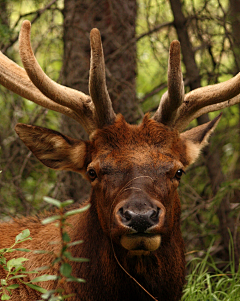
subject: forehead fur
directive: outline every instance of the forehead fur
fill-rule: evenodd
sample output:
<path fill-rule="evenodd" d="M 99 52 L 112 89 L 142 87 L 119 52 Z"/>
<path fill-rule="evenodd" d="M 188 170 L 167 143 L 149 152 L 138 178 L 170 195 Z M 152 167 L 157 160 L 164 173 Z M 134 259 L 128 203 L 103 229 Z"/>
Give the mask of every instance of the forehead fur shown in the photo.
<path fill-rule="evenodd" d="M 155 148 L 163 154 L 167 154 L 180 161 L 184 164 L 185 159 L 184 158 L 184 145 L 177 130 L 168 127 L 149 118 L 146 114 L 141 124 L 137 125 L 131 125 L 126 122 L 122 115 L 118 115 L 115 123 L 105 128 L 96 131 L 91 140 L 98 154 L 104 154 L 117 150 L 122 152 L 134 150 L 138 150 L 146 148 Z"/>

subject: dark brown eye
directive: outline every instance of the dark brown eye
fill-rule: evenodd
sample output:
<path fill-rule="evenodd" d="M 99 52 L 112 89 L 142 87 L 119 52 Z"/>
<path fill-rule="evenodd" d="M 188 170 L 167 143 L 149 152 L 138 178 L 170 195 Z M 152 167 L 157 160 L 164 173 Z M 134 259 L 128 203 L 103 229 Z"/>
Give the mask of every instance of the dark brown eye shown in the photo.
<path fill-rule="evenodd" d="M 182 169 L 180 169 L 176 172 L 175 177 L 176 179 L 180 180 L 182 175 L 184 172 Z"/>
<path fill-rule="evenodd" d="M 94 169 L 89 169 L 87 173 L 91 181 L 94 181 L 97 177 L 97 175 Z"/>

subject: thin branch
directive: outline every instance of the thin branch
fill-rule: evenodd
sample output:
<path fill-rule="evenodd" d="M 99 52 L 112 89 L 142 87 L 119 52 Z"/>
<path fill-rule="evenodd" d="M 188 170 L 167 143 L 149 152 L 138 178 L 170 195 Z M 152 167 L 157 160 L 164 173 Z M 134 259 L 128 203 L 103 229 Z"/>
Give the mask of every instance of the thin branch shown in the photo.
<path fill-rule="evenodd" d="M 164 28 L 171 26 L 174 26 L 174 23 L 172 22 L 165 22 L 142 34 L 137 37 L 132 38 L 129 42 L 125 44 L 121 47 L 120 47 L 114 52 L 110 55 L 106 56 L 105 59 L 106 65 L 108 61 L 113 59 L 118 55 L 122 53 L 127 49 L 129 48 L 131 44 L 133 44 L 137 42 L 146 36 L 153 34 L 151 33 L 157 32 L 163 29 Z"/>
<path fill-rule="evenodd" d="M 147 99 L 152 96 L 153 96 L 158 93 L 162 90 L 166 88 L 167 88 L 167 83 L 165 82 L 163 83 L 162 83 L 156 87 L 154 87 L 151 91 L 146 93 L 142 98 L 138 100 L 138 103 L 142 103 Z"/>
<path fill-rule="evenodd" d="M 174 26 L 174 22 L 167 22 L 163 23 L 159 25 L 158 25 L 152 29 L 147 32 L 144 33 L 133 39 L 135 41 L 133 42 L 138 42 L 138 41 L 146 36 L 147 36 L 155 32 L 159 32 L 158 31 L 163 29 L 164 28 L 172 26 Z"/>
<path fill-rule="evenodd" d="M 31 22 L 31 24 L 34 24 L 46 10 L 51 9 L 49 8 L 59 0 L 53 0 L 43 8 L 36 11 L 21 15 L 20 15 L 18 19 L 15 23 L 13 27 L 13 29 L 15 28 L 23 17 L 26 17 L 30 15 L 36 14 L 36 15 Z M 10 40 L 10 42 L 6 45 L 5 46 L 2 50 L 1 49 L 2 53 L 5 53 L 18 39 L 18 35 L 20 34 L 17 34 L 14 38 Z"/>

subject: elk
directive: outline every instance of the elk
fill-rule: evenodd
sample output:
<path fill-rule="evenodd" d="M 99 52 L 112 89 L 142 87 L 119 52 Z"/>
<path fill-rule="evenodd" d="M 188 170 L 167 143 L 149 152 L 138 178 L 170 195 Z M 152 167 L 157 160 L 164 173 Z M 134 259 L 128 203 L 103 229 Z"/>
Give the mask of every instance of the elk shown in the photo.
<path fill-rule="evenodd" d="M 73 282 L 60 283 L 66 292 L 76 294 L 71 300 L 89 301 L 94 300 L 115 301 L 152 300 L 176 301 L 181 299 L 185 278 L 184 244 L 180 228 L 181 205 L 177 190 L 182 175 L 187 167 L 195 161 L 220 119 L 221 115 L 207 123 L 183 132 L 191 120 L 205 113 L 218 110 L 240 102 L 240 74 L 223 83 L 197 89 L 185 95 L 180 56 L 180 42 L 174 41 L 170 44 L 168 75 L 168 91 L 163 95 L 156 113 L 151 117 L 147 113 L 139 125 L 129 125 L 121 114 L 115 115 L 106 85 L 105 66 L 100 33 L 96 28 L 90 32 L 91 54 L 89 85 L 90 96 L 53 82 L 42 70 L 35 58 L 30 43 L 30 21 L 23 21 L 19 39 L 19 50 L 24 69 L 20 67 L 0 53 L 0 83 L 8 89 L 44 107 L 64 114 L 78 121 L 90 136 L 88 141 L 74 139 L 52 130 L 33 125 L 17 124 L 15 129 L 20 138 L 38 159 L 48 167 L 58 170 L 69 170 L 80 173 L 92 186 L 90 199 L 91 207 L 82 214 L 72 217 L 69 221 L 72 226 L 69 231 L 72 241 L 83 239 L 85 244 L 72 246 L 72 256 L 90 258 L 89 263 L 72 263 L 74 276 L 86 279 L 86 285 Z M 0 248 L 9 245 L 17 234 L 24 229 L 30 229 L 33 240 L 25 243 L 27 248 L 51 250 L 54 246 L 47 243 L 59 237 L 58 229 L 53 224 L 43 225 L 36 219 L 26 217 L 12 222 L 0 224 L 1 237 Z M 13 294 L 12 300 L 39 300 L 39 293 L 21 285 Z M 27 269 L 34 269 L 52 261 L 46 255 L 28 254 Z M 50 290 L 59 284 L 51 281 L 42 286 Z M 0 277 L 4 278 L 4 271 L 0 270 Z"/>

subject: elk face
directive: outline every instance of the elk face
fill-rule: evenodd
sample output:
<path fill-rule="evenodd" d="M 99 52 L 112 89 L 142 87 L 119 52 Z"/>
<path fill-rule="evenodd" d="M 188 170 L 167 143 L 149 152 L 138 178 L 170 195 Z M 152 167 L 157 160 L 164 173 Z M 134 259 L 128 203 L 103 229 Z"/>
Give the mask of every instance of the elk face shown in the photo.
<path fill-rule="evenodd" d="M 180 135 L 177 131 L 146 117 L 139 126 L 128 125 L 120 115 L 113 124 L 105 127 L 94 132 L 90 141 L 79 141 L 50 130 L 38 127 L 22 125 L 17 125 L 16 130 L 20 137 L 41 162 L 52 168 L 70 170 L 79 172 L 91 182 L 92 188 L 91 202 L 98 215 L 99 222 L 103 230 L 114 242 L 119 244 L 133 255 L 146 255 L 160 248 L 169 238 L 179 224 L 180 214 L 180 205 L 177 190 L 181 177 L 187 165 L 194 161 L 218 119 L 207 124 L 196 128 Z"/>
<path fill-rule="evenodd" d="M 114 125 L 96 132 L 92 139 L 94 151 L 91 163 L 87 167 L 87 174 L 93 186 L 93 198 L 97 201 L 96 205 L 100 222 L 103 229 L 112 239 L 133 254 L 146 254 L 159 248 L 162 240 L 173 230 L 173 215 L 180 214 L 180 206 L 176 191 L 187 160 L 178 154 L 183 150 L 183 144 L 177 132 L 146 118 L 140 126 L 129 126 L 122 118 L 118 118 Z"/>

